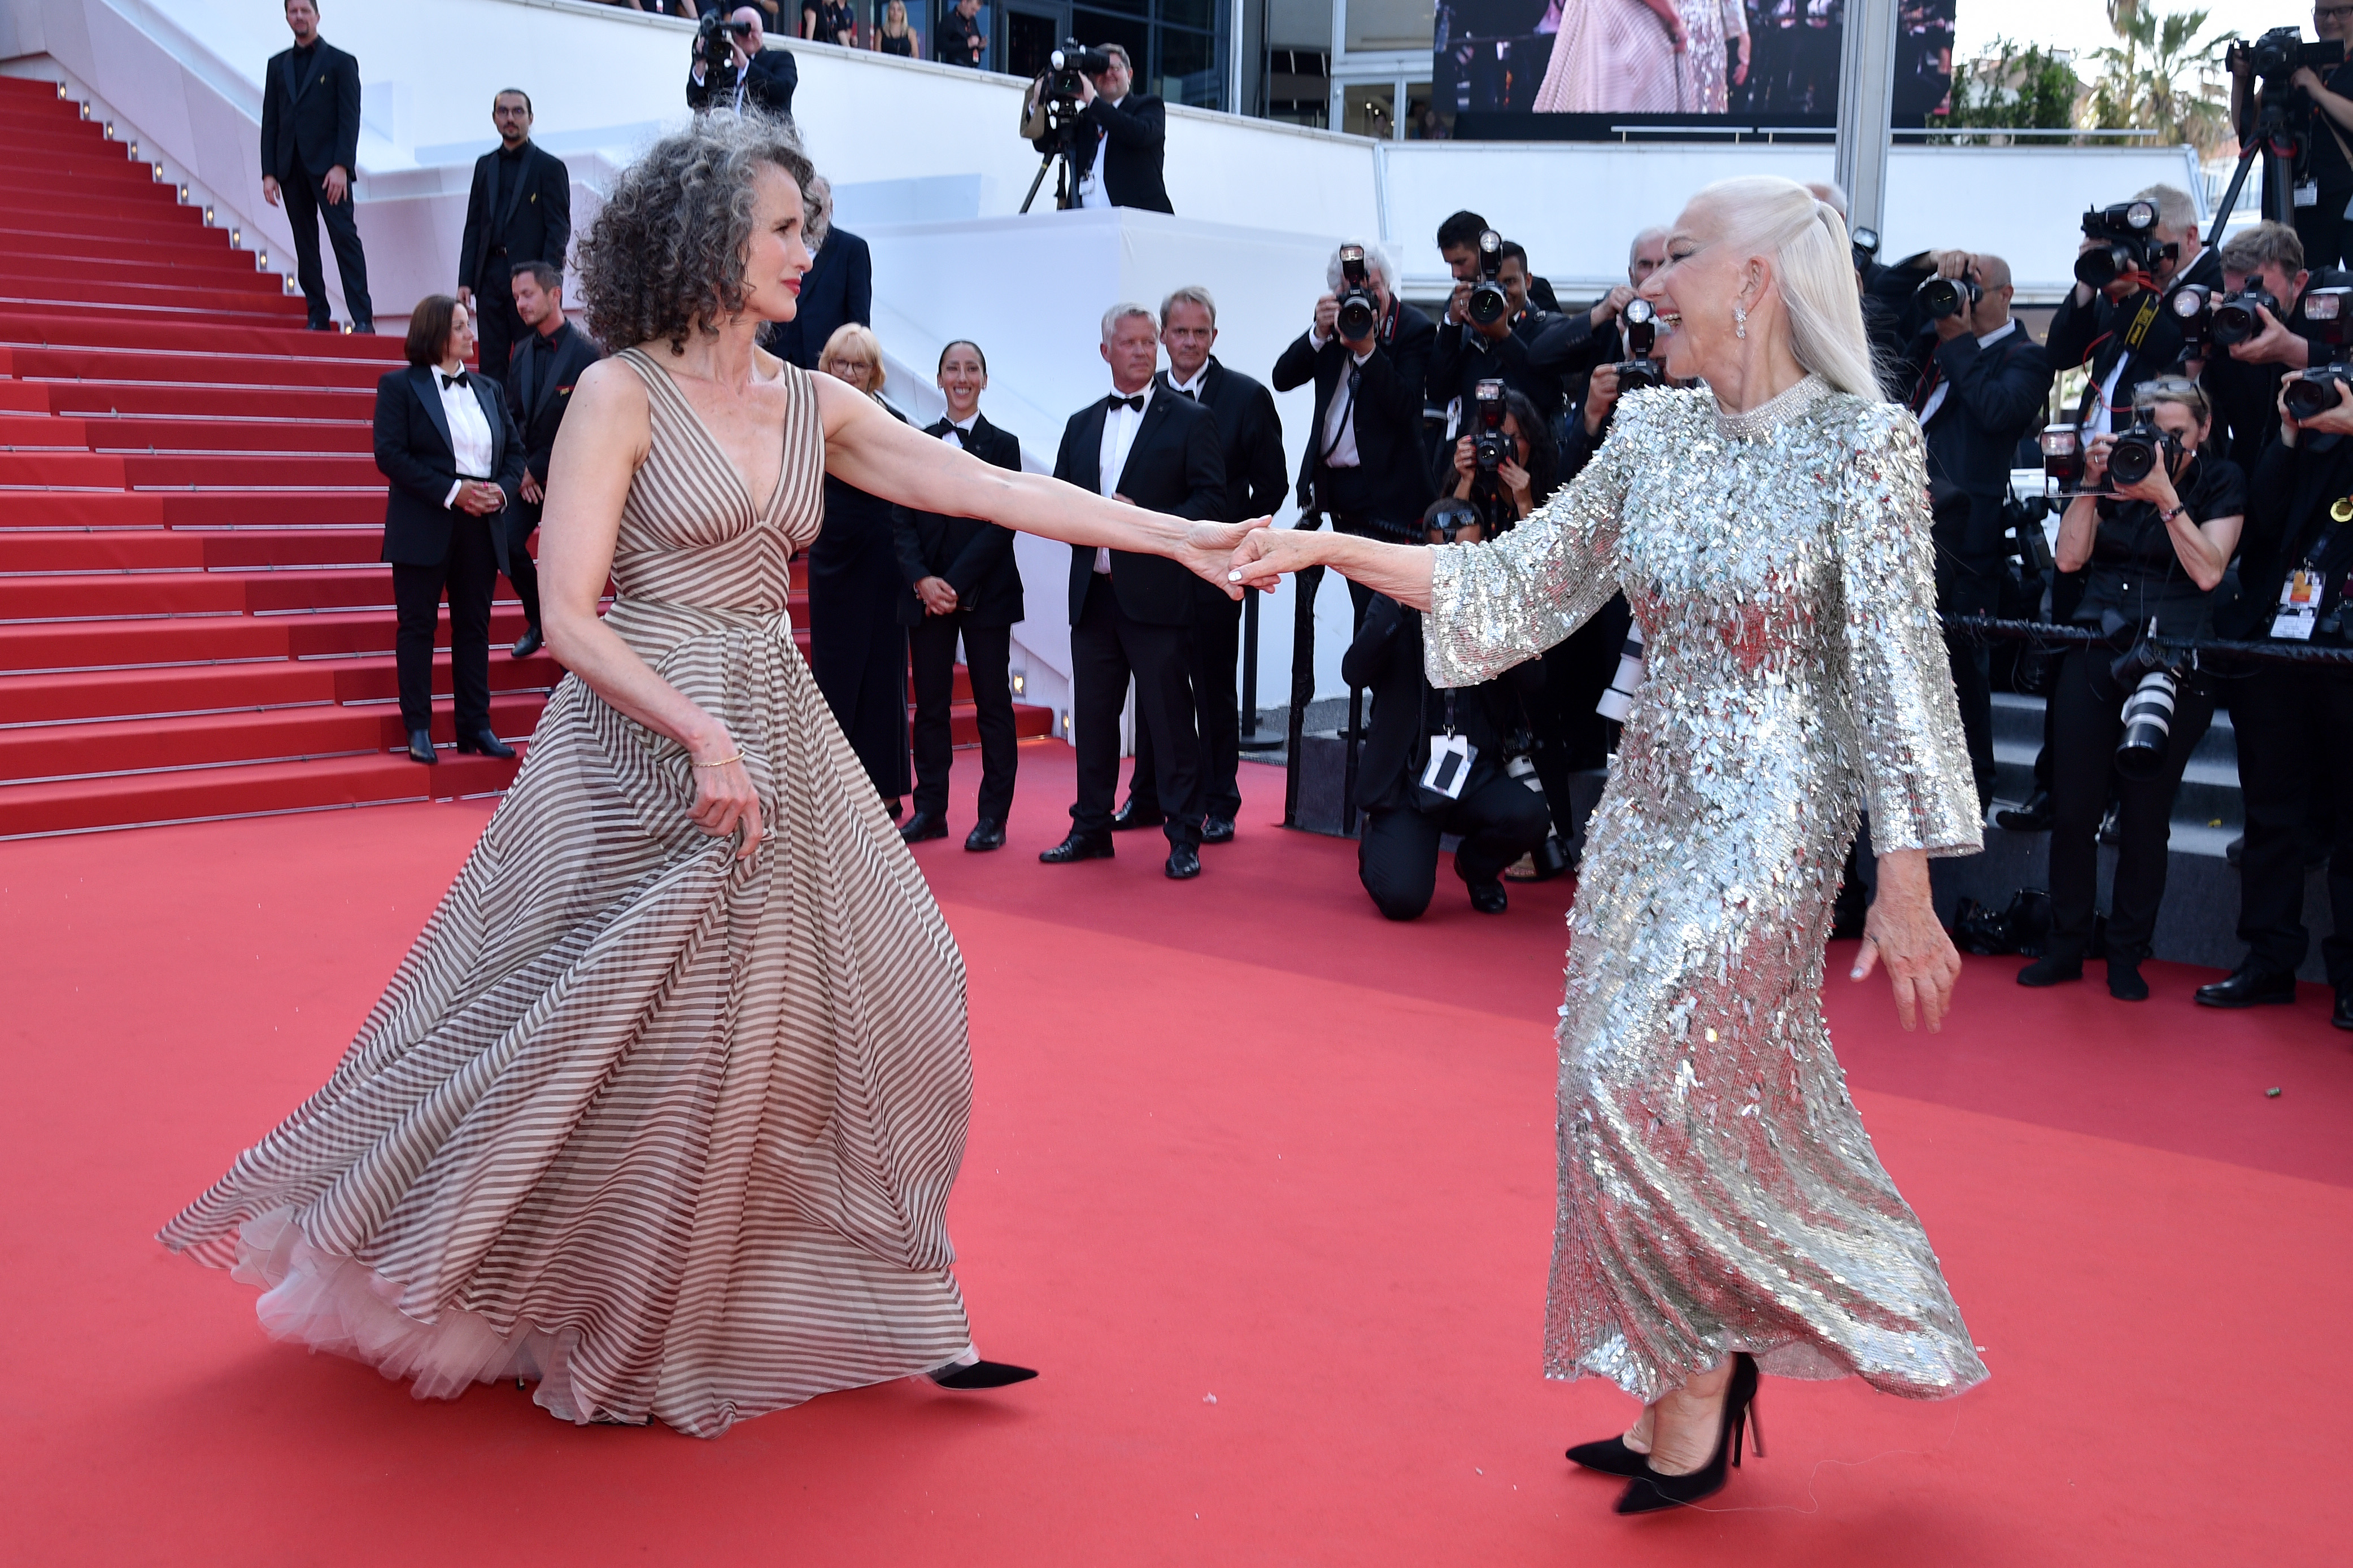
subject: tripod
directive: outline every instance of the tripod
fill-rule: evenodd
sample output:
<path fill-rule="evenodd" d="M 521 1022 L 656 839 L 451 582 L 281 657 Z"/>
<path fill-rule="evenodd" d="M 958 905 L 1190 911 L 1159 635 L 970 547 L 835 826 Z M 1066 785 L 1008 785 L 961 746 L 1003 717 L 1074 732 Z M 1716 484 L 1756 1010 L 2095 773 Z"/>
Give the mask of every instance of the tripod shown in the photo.
<path fill-rule="evenodd" d="M 1069 152 L 1065 149 L 1058 149 L 1043 154 L 1039 170 L 1018 210 L 1024 216 L 1029 211 L 1045 179 L 1047 173 L 1060 163 L 1056 180 L 1056 206 L 1058 210 L 1068 210 L 1075 205 L 1075 187 Z"/>
<path fill-rule="evenodd" d="M 2266 102 L 2260 111 L 2253 135 L 2246 138 L 2232 177 L 2218 206 L 2213 226 L 2204 243 L 2210 247 L 2218 246 L 2245 181 L 2258 156 L 2263 158 L 2263 216 L 2266 220 L 2293 225 L 2291 181 L 2295 159 L 2304 136 L 2289 124 L 2289 114 L 2295 104 L 2283 105 Z M 2300 89 L 2294 89 L 2294 98 L 2300 101 L 2305 96 Z"/>

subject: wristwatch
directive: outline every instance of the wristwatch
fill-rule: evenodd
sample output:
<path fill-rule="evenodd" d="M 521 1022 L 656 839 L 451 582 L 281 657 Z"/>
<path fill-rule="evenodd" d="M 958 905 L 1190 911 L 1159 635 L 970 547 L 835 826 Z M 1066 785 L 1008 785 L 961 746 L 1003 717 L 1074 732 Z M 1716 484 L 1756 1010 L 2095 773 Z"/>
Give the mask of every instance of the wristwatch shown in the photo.
<path fill-rule="evenodd" d="M 2172 507 L 2159 511 L 2159 520 L 2162 524 L 2169 525 L 2175 517 L 2186 514 L 2187 509 L 2185 504 L 2178 503 Z"/>

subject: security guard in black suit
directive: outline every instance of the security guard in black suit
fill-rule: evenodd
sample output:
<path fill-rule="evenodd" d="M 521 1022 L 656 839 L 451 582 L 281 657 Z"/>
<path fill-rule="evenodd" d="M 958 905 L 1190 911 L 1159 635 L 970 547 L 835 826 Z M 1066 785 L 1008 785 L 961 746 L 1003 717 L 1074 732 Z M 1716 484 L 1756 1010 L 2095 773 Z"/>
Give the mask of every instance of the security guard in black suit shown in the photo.
<path fill-rule="evenodd" d="M 529 141 L 533 110 L 527 93 L 510 88 L 495 95 L 492 116 L 502 144 L 475 164 L 459 260 L 457 296 L 476 318 L 480 367 L 497 382 L 504 379 L 513 349 L 525 334 L 509 289 L 509 276 L 518 266 L 535 262 L 563 268 L 571 234 L 568 170 L 564 163 Z"/>
<path fill-rule="evenodd" d="M 520 432 L 526 458 L 517 500 L 509 513 L 501 563 L 524 608 L 528 627 L 511 650 L 513 658 L 528 658 L 543 646 L 536 573 L 528 541 L 540 523 L 553 446 L 581 373 L 603 356 L 599 345 L 566 321 L 562 300 L 563 273 L 548 261 L 530 261 L 516 268 L 512 279 L 513 297 L 528 335 L 510 359 L 504 386 L 514 422 Z"/>
<path fill-rule="evenodd" d="M 362 88 L 356 58 L 322 40 L 316 0 L 287 0 L 284 14 L 296 43 L 269 61 L 265 75 L 260 131 L 260 154 L 265 200 L 284 207 L 293 232 L 300 284 L 305 298 L 310 329 L 328 331 L 333 325 L 320 258 L 317 226 L 323 220 L 334 250 L 353 332 L 374 332 L 364 250 L 356 228 L 351 188 L 361 121 Z"/>

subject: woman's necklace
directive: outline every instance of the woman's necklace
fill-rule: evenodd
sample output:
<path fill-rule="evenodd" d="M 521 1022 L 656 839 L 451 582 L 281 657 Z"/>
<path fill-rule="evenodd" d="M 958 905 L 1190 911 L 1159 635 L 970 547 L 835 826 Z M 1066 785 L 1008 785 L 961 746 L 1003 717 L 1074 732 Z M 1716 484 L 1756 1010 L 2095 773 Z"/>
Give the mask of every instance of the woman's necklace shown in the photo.
<path fill-rule="evenodd" d="M 1734 413 L 1717 404 L 1716 416 L 1720 431 L 1729 437 L 1751 439 L 1767 435 L 1782 424 L 1804 413 L 1830 392 L 1829 384 L 1818 374 L 1810 373 L 1782 393 L 1745 412 Z"/>

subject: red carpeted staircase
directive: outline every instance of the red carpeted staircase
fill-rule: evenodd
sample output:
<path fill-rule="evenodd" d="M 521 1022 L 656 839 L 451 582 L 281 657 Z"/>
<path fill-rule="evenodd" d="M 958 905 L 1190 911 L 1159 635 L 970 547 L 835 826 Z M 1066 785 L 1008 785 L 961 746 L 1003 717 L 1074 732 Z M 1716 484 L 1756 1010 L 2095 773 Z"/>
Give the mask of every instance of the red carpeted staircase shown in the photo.
<path fill-rule="evenodd" d="M 436 668 L 438 769 L 407 762 L 396 701 L 390 570 L 378 563 L 384 486 L 370 452 L 374 386 L 400 360 L 397 340 L 306 332 L 302 302 L 245 255 L 49 83 L 0 78 L 0 134 L 18 155 L 0 172 L 0 837 L 499 792 L 517 765 L 453 752 L 447 654 Z M 503 578 L 492 621 L 493 725 L 505 739 L 525 740 L 562 669 L 544 655 L 516 661 L 505 652 L 524 625 Z M 975 738 L 959 670 L 958 743 Z M 1048 733 L 1050 713 L 1023 710 L 1022 733 Z M 792 606 L 797 626 L 807 619 L 797 562 Z"/>

